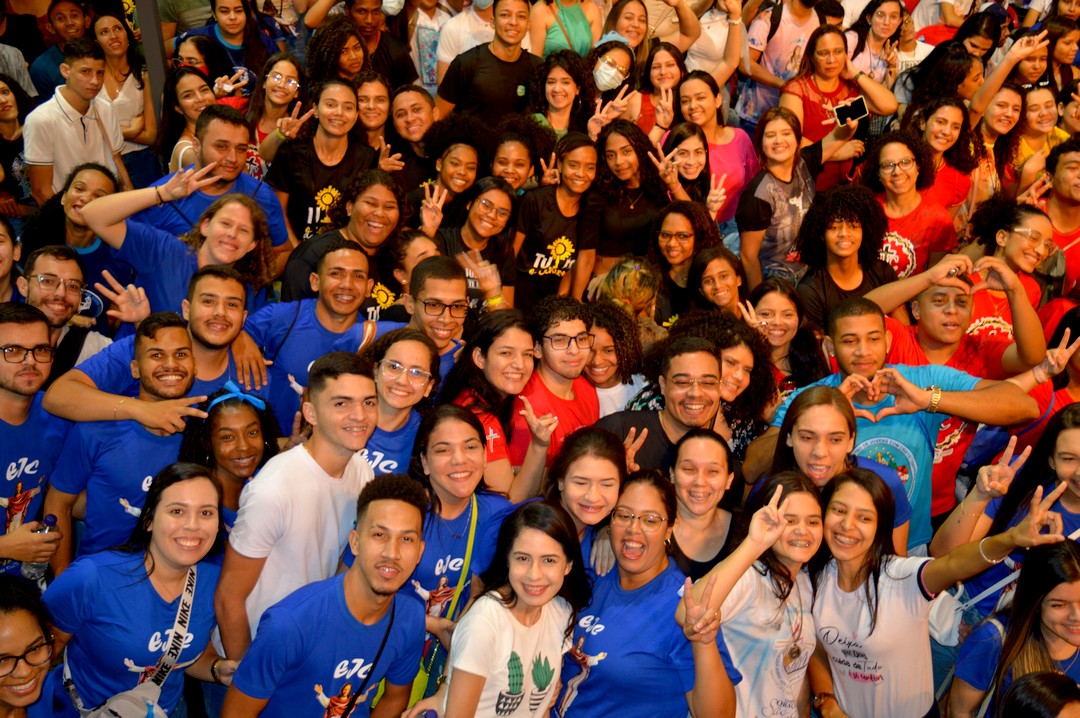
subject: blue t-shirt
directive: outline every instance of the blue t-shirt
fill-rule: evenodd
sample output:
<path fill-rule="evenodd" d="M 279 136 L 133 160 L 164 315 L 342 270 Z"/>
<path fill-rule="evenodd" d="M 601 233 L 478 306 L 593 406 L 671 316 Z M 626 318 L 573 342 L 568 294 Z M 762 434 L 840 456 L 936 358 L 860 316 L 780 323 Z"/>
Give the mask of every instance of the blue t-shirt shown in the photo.
<path fill-rule="evenodd" d="M 139 380 L 132 377 L 130 366 L 134 357 L 134 336 L 129 336 L 114 342 L 75 367 L 87 375 L 99 390 L 107 393 L 124 396 L 137 396 L 139 391 Z M 227 381 L 240 382 L 235 362 L 230 348 L 228 355 L 228 365 L 225 372 L 214 379 L 204 380 L 196 377 L 187 396 L 208 396 L 224 386 Z M 265 398 L 269 388 L 264 386 L 259 390 L 252 390 L 248 393 Z"/>
<path fill-rule="evenodd" d="M 949 414 L 920 411 L 907 415 L 891 415 L 875 423 L 860 417 L 856 419 L 857 434 L 854 453 L 883 464 L 897 471 L 904 486 L 912 511 L 908 546 L 928 545 L 933 535 L 931 523 L 932 476 L 934 453 L 940 426 Z M 903 365 L 886 365 L 897 370 L 906 380 L 920 387 L 935 385 L 946 391 L 970 391 L 982 380 L 953 368 L 937 365 L 913 366 Z M 794 397 L 811 386 L 839 387 L 844 377 L 838 372 L 790 394 L 776 412 L 772 425 L 779 428 Z M 857 409 L 867 409 L 871 414 L 894 405 L 894 397 L 890 395 L 873 405 L 854 404 Z"/>
<path fill-rule="evenodd" d="M 41 406 L 43 394 L 39 392 L 33 399 L 26 420 L 20 425 L 12 425 L 0 420 L 0 466 L 3 470 L 3 482 L 0 486 L 0 505 L 4 510 L 0 534 L 5 534 L 21 525 L 38 519 L 47 483 L 51 480 L 66 436 L 71 426 L 69 422 L 46 412 Z M 20 562 L 0 557 L 0 573 L 17 573 L 20 569 Z"/>
<path fill-rule="evenodd" d="M 188 232 L 206 210 L 223 195 L 210 195 L 200 189 L 185 198 L 150 207 L 133 216 L 135 221 L 156 227 L 178 238 Z M 253 198 L 265 213 L 272 243 L 276 247 L 284 245 L 288 240 L 284 214 L 279 200 L 271 187 L 242 172 L 228 192 L 242 194 Z M 150 186 L 163 186 L 173 175 L 167 174 Z M 203 34 L 196 29 L 192 33 Z M 275 47 L 270 54 L 278 52 Z M 184 169 L 193 169 L 192 165 Z"/>
<path fill-rule="evenodd" d="M 250 97 L 254 90 L 261 67 L 246 67 L 246 51 L 244 45 L 236 45 L 226 41 L 221 34 L 219 25 L 215 22 L 205 26 L 191 29 L 183 33 L 174 40 L 174 48 L 178 48 L 181 43 L 190 36 L 200 35 L 212 39 L 219 45 L 228 57 L 234 73 L 246 71 L 237 81 L 247 79 L 247 84 L 239 89 L 243 97 Z M 278 48 L 274 42 L 262 32 L 258 32 L 258 37 L 265 49 L 267 57 L 278 52 Z M 192 220 L 197 220 L 197 215 Z"/>
<path fill-rule="evenodd" d="M 596 572 L 595 568 L 591 559 L 591 555 L 595 539 L 595 527 L 590 526 L 586 528 L 583 538 L 581 541 L 581 550 L 586 573 L 589 579 L 590 584 L 594 585 L 600 577 Z"/>
<path fill-rule="evenodd" d="M 179 606 L 180 596 L 168 603 L 159 595 L 147 576 L 142 553 L 131 554 L 110 551 L 81 557 L 49 586 L 44 595 L 44 601 L 59 629 L 74 636 L 67 645 L 67 659 L 76 688 L 85 706 L 96 706 L 118 693 L 135 688 L 167 649 Z M 159 703 L 169 713 L 175 708 L 182 694 L 184 669 L 199 658 L 207 647 L 215 621 L 213 599 L 220 573 L 218 567 L 200 562 L 198 566 L 192 614 L 181 653 L 172 672 L 163 685 Z M 57 716 L 77 718 L 78 714 L 62 686 L 62 667 L 57 667 L 55 700 L 65 708 L 56 712 Z"/>
<path fill-rule="evenodd" d="M 392 685 L 407 685 L 415 678 L 424 640 L 424 613 L 417 603 L 395 594 L 393 623 L 390 627 L 390 610 L 375 624 L 368 626 L 357 620 L 347 607 L 343 574 L 301 588 L 267 610 L 260 620 L 258 631 L 235 675 L 233 685 L 250 697 L 269 700 L 261 715 L 268 718 L 322 718 L 344 707 L 351 692 L 358 690 L 367 678 L 367 684 L 352 713 L 353 718 L 362 718 L 370 714 L 370 702 L 380 681 L 384 678 Z M 384 636 L 388 636 L 385 647 L 372 676 L 372 664 Z"/>
<path fill-rule="evenodd" d="M 591 606 L 582 610 L 574 630 L 573 647 L 563 663 L 562 691 L 556 704 L 556 714 L 563 717 L 623 715 L 631 705 L 633 714 L 655 718 L 687 718 L 688 708 L 685 694 L 695 687 L 695 671 L 691 645 L 674 619 L 686 577 L 672 560 L 664 571 L 644 586 L 630 591 L 621 588 L 618 570 L 613 570 L 595 582 Z M 722 637 L 719 633 L 717 641 L 726 672 L 735 685 L 743 678 L 732 663 Z"/>
<path fill-rule="evenodd" d="M 77 422 L 69 433 L 51 482 L 52 487 L 69 494 L 76 494 L 86 490 L 86 527 L 78 546 L 79 556 L 118 546 L 129 539 L 144 505 L 146 493 L 155 475 L 162 469 L 176 461 L 183 435 L 179 433 L 166 436 L 154 435 L 134 421 Z"/>
<path fill-rule="evenodd" d="M 268 390 L 270 400 L 283 435 L 290 436 L 295 414 L 300 408 L 300 397 L 290 385 L 288 377 L 292 375 L 300 386 L 307 386 L 309 366 L 318 358 L 329 352 L 342 335 L 323 326 L 316 316 L 317 299 L 307 299 L 296 302 L 269 305 L 248 316 L 244 329 L 263 351 L 265 358 L 273 362 L 267 369 L 269 381 Z"/>
<path fill-rule="evenodd" d="M 118 282 L 125 286 L 135 281 L 135 273 L 131 266 L 118 258 L 118 252 L 95 236 L 93 242 L 87 247 L 67 246 L 77 253 L 84 266 L 86 287 L 78 314 L 96 319 L 93 329 L 107 336 L 111 336 L 113 331 L 108 322 L 109 318 L 106 313 L 110 303 L 98 294 L 94 286 L 95 282 L 104 284 L 103 271 L 109 271 Z"/>
<path fill-rule="evenodd" d="M 416 437 L 421 420 L 419 412 L 411 411 L 405 424 L 400 428 L 391 432 L 376 428 L 361 453 L 372 467 L 375 475 L 394 473 L 408 473 Z"/>

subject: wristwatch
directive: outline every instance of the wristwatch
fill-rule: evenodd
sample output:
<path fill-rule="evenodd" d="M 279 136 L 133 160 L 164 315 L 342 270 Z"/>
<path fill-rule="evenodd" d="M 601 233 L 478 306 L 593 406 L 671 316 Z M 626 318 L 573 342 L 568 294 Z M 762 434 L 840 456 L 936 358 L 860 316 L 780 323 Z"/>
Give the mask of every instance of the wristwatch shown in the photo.
<path fill-rule="evenodd" d="M 815 695 L 812 702 L 815 709 L 821 709 L 827 701 L 831 699 L 836 700 L 836 696 L 832 693 L 824 692 Z"/>
<path fill-rule="evenodd" d="M 942 396 L 942 387 L 935 385 L 931 385 L 924 388 L 926 390 L 931 392 L 931 399 L 925 411 L 932 414 L 937 412 Z"/>

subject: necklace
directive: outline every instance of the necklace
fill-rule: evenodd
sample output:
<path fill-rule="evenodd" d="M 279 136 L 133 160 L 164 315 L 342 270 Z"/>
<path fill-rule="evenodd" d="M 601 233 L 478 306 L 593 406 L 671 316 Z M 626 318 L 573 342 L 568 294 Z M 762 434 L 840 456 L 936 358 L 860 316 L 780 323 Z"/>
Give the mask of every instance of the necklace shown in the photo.
<path fill-rule="evenodd" d="M 802 656 L 802 648 L 800 644 L 803 627 L 801 590 L 798 581 L 797 574 L 794 578 L 794 587 L 797 598 L 797 606 L 791 606 L 786 598 L 783 604 L 788 620 L 792 640 L 792 644 L 783 657 L 785 667 L 795 663 Z"/>
<path fill-rule="evenodd" d="M 470 500 L 468 504 L 468 508 L 465 514 L 466 519 L 464 523 L 465 528 L 463 529 L 461 533 L 455 533 L 450 527 L 451 522 L 455 519 L 446 520 L 448 519 L 442 519 L 448 531 L 453 538 L 463 538 L 468 532 L 468 527 L 470 523 L 473 502 Z"/>
<path fill-rule="evenodd" d="M 1074 651 L 1072 658 L 1067 666 L 1061 668 L 1058 672 L 1064 675 L 1071 669 L 1077 658 L 1080 654 L 1080 648 Z M 1059 665 L 1063 662 L 1059 660 L 1060 661 L 1056 661 Z"/>
<path fill-rule="evenodd" d="M 636 198 L 631 199 L 628 191 L 627 194 L 627 198 L 629 203 L 629 207 L 631 210 L 634 209 L 636 204 L 643 198 L 644 194 L 644 189 L 639 191 L 639 192 Z"/>

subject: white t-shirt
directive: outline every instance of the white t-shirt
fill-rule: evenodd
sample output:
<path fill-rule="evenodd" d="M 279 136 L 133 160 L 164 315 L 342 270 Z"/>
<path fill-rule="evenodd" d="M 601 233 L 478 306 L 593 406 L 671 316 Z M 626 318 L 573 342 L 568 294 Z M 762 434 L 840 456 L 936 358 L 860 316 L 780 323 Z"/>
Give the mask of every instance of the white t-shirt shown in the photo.
<path fill-rule="evenodd" d="M 898 49 L 897 53 L 898 59 L 898 65 L 897 70 L 899 74 L 913 68 L 919 64 L 933 51 L 934 47 L 927 43 L 920 41 L 916 41 L 916 45 L 914 50 L 910 52 L 905 52 Z"/>
<path fill-rule="evenodd" d="M 52 165 L 52 188 L 55 193 L 61 190 L 71 170 L 83 162 L 98 162 L 115 173 L 116 169 L 112 151 L 119 151 L 124 142 L 121 128 L 111 107 L 106 103 L 96 98 L 92 101 L 86 114 L 81 114 L 64 98 L 61 85 L 51 98 L 40 105 L 28 115 L 24 128 L 24 157 L 28 165 Z M 109 137 L 108 144 L 102 130 L 102 126 Z M 100 115 L 101 125 L 96 121 Z"/>
<path fill-rule="evenodd" d="M 881 572 L 877 594 L 877 620 L 874 632 L 870 633 L 871 618 L 864 585 L 849 594 L 838 586 L 836 561 L 832 559 L 823 570 L 813 608 L 817 636 L 828 655 L 837 700 L 846 715 L 880 718 L 912 718 L 925 715 L 933 705 L 934 695 L 929 630 L 929 616 L 932 597 L 924 592 L 919 578 L 922 566 L 932 559 L 893 557 Z"/>
<path fill-rule="evenodd" d="M 374 476 L 370 466 L 357 452 L 350 460 L 341 479 L 329 476 L 310 455 L 302 444 L 271 459 L 242 490 L 237 518 L 229 537 L 231 547 L 245 557 L 266 559 L 258 581 L 245 603 L 252 637 L 264 611 L 294 591 L 310 583 L 326 579 L 334 575 L 355 521 L 356 501 L 361 490 Z"/>
<path fill-rule="evenodd" d="M 596 388 L 599 402 L 601 418 L 625 409 L 628 401 L 636 395 L 647 383 L 644 376 L 640 374 L 633 374 L 631 384 L 619 384 L 610 388 Z"/>
<path fill-rule="evenodd" d="M 784 6 L 778 28 L 774 36 L 769 40 L 768 35 L 773 10 L 766 10 L 755 17 L 748 30 L 748 44 L 751 51 L 756 50 L 761 52 L 758 61 L 760 66 L 781 80 L 786 81 L 795 76 L 799 69 L 806 43 L 810 36 L 820 23 L 816 13 L 811 12 L 809 17 L 799 25 L 790 9 Z M 739 117 L 755 123 L 764 111 L 779 104 L 780 90 L 750 81 L 740 96 L 736 109 Z"/>
<path fill-rule="evenodd" d="M 557 597 L 543 607 L 539 620 L 531 626 L 523 626 L 513 616 L 510 610 L 491 594 L 486 594 L 477 600 L 459 621 L 455 629 L 448 666 L 448 679 L 452 685 L 456 669 L 486 678 L 476 714 L 480 716 L 547 717 L 562 668 L 562 658 L 571 645 L 565 634 L 571 615 L 571 607 L 563 598 Z"/>
<path fill-rule="evenodd" d="M 774 592 L 772 581 L 758 570 L 759 564 L 742 574 L 721 607 L 723 635 L 733 661 L 743 675 L 743 679 L 736 687 L 738 717 L 770 716 L 776 718 L 795 718 L 799 715 L 798 702 L 810 657 L 817 645 L 812 610 L 813 591 L 808 575 L 802 571 L 782 607 Z"/>
<path fill-rule="evenodd" d="M 940 8 L 941 0 L 921 0 L 912 14 L 916 34 L 930 25 L 943 24 Z M 958 0 L 960 1 L 951 3 L 954 7 L 957 15 L 965 19 L 971 10 L 974 0 Z"/>
<path fill-rule="evenodd" d="M 840 0 L 845 12 L 843 22 L 843 27 L 847 29 L 851 28 L 859 19 L 869 4 L 869 0 Z"/>

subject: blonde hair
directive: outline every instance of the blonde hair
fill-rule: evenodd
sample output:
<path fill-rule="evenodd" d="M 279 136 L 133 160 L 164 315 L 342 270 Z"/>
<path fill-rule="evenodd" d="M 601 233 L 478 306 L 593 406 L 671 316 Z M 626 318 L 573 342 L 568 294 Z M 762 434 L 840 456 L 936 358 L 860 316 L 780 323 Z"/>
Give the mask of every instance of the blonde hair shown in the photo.
<path fill-rule="evenodd" d="M 645 259 L 631 256 L 625 256 L 615 263 L 597 286 L 596 299 L 606 299 L 621 307 L 634 319 L 652 318 L 655 308 L 655 304 L 662 282 L 659 271 Z"/>

